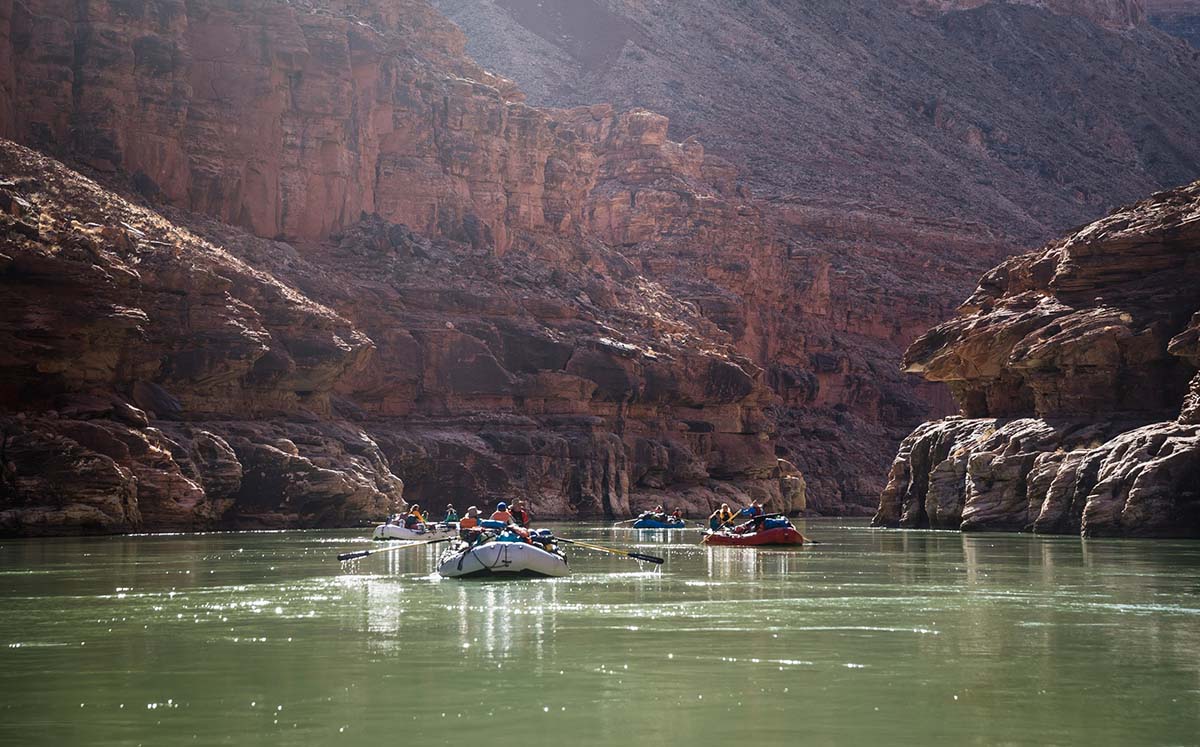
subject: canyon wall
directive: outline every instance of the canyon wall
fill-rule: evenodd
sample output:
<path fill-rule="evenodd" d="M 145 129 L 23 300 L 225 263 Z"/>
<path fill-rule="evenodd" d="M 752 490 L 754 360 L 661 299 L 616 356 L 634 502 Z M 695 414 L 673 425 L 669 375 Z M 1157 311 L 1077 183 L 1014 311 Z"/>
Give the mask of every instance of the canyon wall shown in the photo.
<path fill-rule="evenodd" d="M 599 100 L 663 112 L 672 138 L 697 137 L 707 152 L 739 165 L 738 181 L 761 205 L 776 240 L 760 242 L 759 251 L 778 255 L 748 263 L 684 247 L 683 262 L 670 260 L 660 243 L 629 247 L 660 282 L 689 299 L 732 335 L 740 351 L 763 367 L 781 403 L 776 410 L 780 453 L 806 472 L 810 507 L 840 514 L 874 507 L 895 443 L 921 421 L 955 411 L 945 388 L 899 374 L 902 351 L 923 331 L 947 318 L 986 270 L 1005 258 L 1144 195 L 1200 177 L 1200 147 L 1193 124 L 1200 115 L 1200 59 L 1183 43 L 1139 22 L 1139 2 L 947 3 L 932 13 L 928 3 L 826 2 L 631 0 L 436 0 L 437 7 L 465 30 L 468 52 L 489 69 L 518 81 L 532 103 L 569 108 Z M 720 264 L 779 268 L 742 281 Z M 697 288 L 685 268 L 712 262 L 708 287 Z"/>
<path fill-rule="evenodd" d="M 1200 346 L 1200 181 L 1188 186 L 1156 195 L 1087 226 L 1039 251 L 1011 259 L 984 276 L 977 291 L 960 307 L 960 315 L 925 334 L 905 353 L 906 370 L 950 385 L 963 415 L 923 424 L 901 444 L 874 521 L 876 525 L 1072 533 L 1094 536 L 1200 536 Z"/>
<path fill-rule="evenodd" d="M 898 352 L 921 331 L 950 314 L 955 292 L 1022 242 L 1125 196 L 1195 176 L 1200 147 L 1188 134 L 1200 105 L 1200 63 L 1184 44 L 1142 26 L 1119 29 L 1037 7 L 1000 5 L 929 15 L 863 2 L 808 6 L 756 3 L 548 3 L 542 16 L 590 28 L 544 54 L 551 27 L 523 31 L 535 69 L 588 73 L 550 101 L 546 75 L 529 77 L 537 107 L 512 83 L 466 57 L 468 38 L 424 1 L 0 1 L 0 134 L 76 169 L 5 141 L 0 286 L 20 303 L 2 311 L 0 532 L 40 532 L 348 524 L 411 502 L 483 503 L 524 494 L 540 516 L 617 515 L 665 500 L 704 513 L 715 503 L 763 498 L 775 509 L 854 513 L 872 508 L 892 446 L 921 419 L 952 411 L 945 389 L 901 377 Z M 494 43 L 534 10 L 514 2 L 488 6 L 510 20 Z"/>
<path fill-rule="evenodd" d="M 98 3 L 6 6 L 0 36 L 16 74 L 6 78 L 0 131 L 86 169 L 100 184 L 19 146 L 5 142 L 0 285 L 20 303 L 5 306 L 0 530 L 10 534 L 346 524 L 379 516 L 409 501 L 479 503 L 525 495 L 540 516 L 615 515 L 664 500 L 706 513 L 717 502 L 762 499 L 781 511 L 804 508 L 804 479 L 774 452 L 773 395 L 761 369 L 689 300 L 680 300 L 609 244 L 671 236 L 699 247 L 729 243 L 732 254 L 756 246 L 761 215 L 733 186 L 730 165 L 706 157 L 702 146 L 666 140 L 666 118 L 643 111 L 617 113 L 604 106 L 557 114 L 525 106 L 511 83 L 486 73 L 461 56 L 462 36 L 423 3 L 306 7 L 300 3 Z"/>

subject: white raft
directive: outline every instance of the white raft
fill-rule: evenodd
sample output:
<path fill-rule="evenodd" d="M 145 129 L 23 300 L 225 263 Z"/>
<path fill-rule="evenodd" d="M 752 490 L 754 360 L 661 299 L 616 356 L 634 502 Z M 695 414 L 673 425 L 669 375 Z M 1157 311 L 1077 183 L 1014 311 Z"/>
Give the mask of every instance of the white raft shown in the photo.
<path fill-rule="evenodd" d="M 509 576 L 536 576 L 559 577 L 569 575 L 568 563 L 563 556 L 523 542 L 491 541 L 468 549 L 452 547 L 441 556 L 437 570 L 440 575 L 451 578 L 478 577 L 494 575 Z"/>
<path fill-rule="evenodd" d="M 429 524 L 423 526 L 419 529 L 410 529 L 400 525 L 387 523 L 377 526 L 374 531 L 373 540 L 430 540 L 452 538 L 458 536 L 458 525 L 454 523 Z"/>

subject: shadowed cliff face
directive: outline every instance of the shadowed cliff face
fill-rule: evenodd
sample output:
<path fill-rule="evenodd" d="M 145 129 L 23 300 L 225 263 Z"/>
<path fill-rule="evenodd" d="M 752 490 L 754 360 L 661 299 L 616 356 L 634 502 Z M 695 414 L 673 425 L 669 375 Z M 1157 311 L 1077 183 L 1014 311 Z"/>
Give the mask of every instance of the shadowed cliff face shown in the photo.
<path fill-rule="evenodd" d="M 1200 186 L 1199 182 L 1153 197 L 1085 227 L 1040 251 L 1012 259 L 985 275 L 977 291 L 960 309 L 960 316 L 931 330 L 909 349 L 904 359 L 909 371 L 950 384 L 965 416 L 926 423 L 902 443 L 875 519 L 878 524 L 1101 535 L 1200 536 L 1200 433 L 1197 429 L 1200 388 L 1197 323 L 1200 306 Z"/>

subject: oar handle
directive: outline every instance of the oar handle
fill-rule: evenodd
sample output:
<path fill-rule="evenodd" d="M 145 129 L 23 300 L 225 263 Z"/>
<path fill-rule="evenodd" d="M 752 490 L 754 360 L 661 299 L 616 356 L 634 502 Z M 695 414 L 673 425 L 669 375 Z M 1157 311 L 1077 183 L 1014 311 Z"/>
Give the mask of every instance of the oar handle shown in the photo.
<path fill-rule="evenodd" d="M 401 544 L 381 549 L 356 551 L 352 552 L 337 554 L 337 560 L 342 561 L 355 559 L 375 554 L 388 552 L 420 546 L 430 545 L 449 541 L 454 538 L 446 537 L 448 538 L 442 538 L 418 542 Z"/>
<path fill-rule="evenodd" d="M 564 543 L 576 545 L 595 550 L 633 558 L 657 564 L 662 564 L 666 561 L 660 557 L 610 548 L 555 536 L 556 540 Z"/>

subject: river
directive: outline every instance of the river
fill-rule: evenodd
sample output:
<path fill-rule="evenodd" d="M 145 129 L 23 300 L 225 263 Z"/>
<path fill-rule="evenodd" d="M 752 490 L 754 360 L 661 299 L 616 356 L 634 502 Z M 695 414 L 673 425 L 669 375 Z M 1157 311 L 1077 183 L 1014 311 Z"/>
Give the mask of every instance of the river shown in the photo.
<path fill-rule="evenodd" d="M 443 580 L 432 573 L 437 548 L 423 547 L 338 564 L 336 552 L 367 547 L 363 532 L 314 531 L 0 540 L 0 743 L 21 745 L 358 744 L 381 739 L 404 744 L 457 744 L 500 739 L 520 744 L 1025 744 L 1200 744 L 1200 542 L 1112 540 L 874 530 L 855 520 L 819 520 L 800 527 L 822 544 L 791 551 L 700 547 L 695 532 L 638 532 L 594 524 L 557 527 L 564 536 L 618 544 L 667 558 L 661 570 L 621 558 L 568 547 L 573 574 L 564 579 L 494 582 Z"/>

